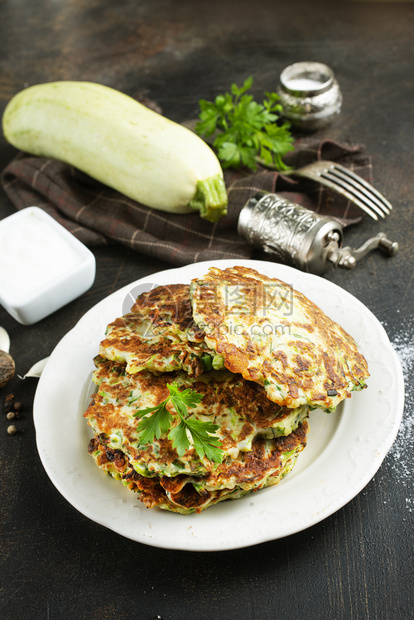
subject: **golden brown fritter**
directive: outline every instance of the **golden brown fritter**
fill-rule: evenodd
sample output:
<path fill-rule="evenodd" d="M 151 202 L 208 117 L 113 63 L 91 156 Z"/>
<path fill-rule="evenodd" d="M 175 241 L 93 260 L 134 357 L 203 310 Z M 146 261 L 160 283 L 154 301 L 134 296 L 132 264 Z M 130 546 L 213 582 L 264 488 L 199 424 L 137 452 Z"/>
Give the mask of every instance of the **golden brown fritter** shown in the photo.
<path fill-rule="evenodd" d="M 84 415 L 95 434 L 105 433 L 112 449 L 121 449 L 129 458 L 135 469 L 144 476 L 161 475 L 175 476 L 180 473 L 202 475 L 218 467 L 205 456 L 201 460 L 192 446 L 180 457 L 165 433 L 150 444 L 140 445 L 137 427 L 141 419 L 133 416 L 136 411 L 157 406 L 169 396 L 168 384 L 175 383 L 181 390 L 189 388 L 204 396 L 198 405 L 188 410 L 188 417 L 197 420 L 211 422 L 219 427 L 216 434 L 220 439 L 224 457 L 235 458 L 242 451 L 249 451 L 257 435 L 272 438 L 290 433 L 308 416 L 308 408 L 303 406 L 295 410 L 279 406 L 269 400 L 260 386 L 226 370 L 208 372 L 197 378 L 190 377 L 183 371 L 158 375 L 146 372 L 129 375 L 124 366 L 97 357 L 94 380 L 99 387 Z M 172 428 L 181 421 L 169 403 L 167 407 L 173 416 Z"/>
<path fill-rule="evenodd" d="M 199 328 L 205 332 L 205 343 L 223 357 L 225 367 L 235 373 L 241 373 L 245 379 L 257 382 L 265 388 L 268 398 L 277 404 L 297 407 L 304 404 L 330 411 L 354 390 L 362 389 L 369 374 L 365 358 L 359 353 L 354 339 L 304 295 L 280 280 L 262 275 L 250 268 L 236 267 L 223 270 L 213 267 L 205 277 L 193 280 L 190 290 L 194 318 Z"/>
<path fill-rule="evenodd" d="M 137 472 L 128 458 L 121 450 L 113 450 L 109 445 L 108 437 L 104 434 L 97 435 L 90 441 L 88 449 L 98 466 L 120 481 L 130 489 L 137 492 L 141 501 L 149 508 L 157 507 L 183 514 L 199 512 L 221 501 L 228 499 L 237 499 L 250 492 L 277 484 L 293 467 L 300 452 L 305 448 L 309 424 L 305 421 L 287 437 L 272 439 L 256 437 L 249 452 L 242 452 L 234 459 L 227 459 L 214 470 L 203 476 L 192 476 L 181 474 L 173 477 L 157 475 L 146 477 Z"/>
<path fill-rule="evenodd" d="M 101 356 L 107 359 L 127 364 L 127 372 L 132 373 L 148 370 L 155 372 L 169 372 L 183 368 L 188 374 L 196 376 L 209 369 L 222 366 L 222 360 L 211 351 L 204 342 L 204 334 L 193 321 L 188 285 L 177 284 L 160 286 L 139 296 L 128 314 L 118 318 L 108 325 L 105 339 L 101 342 L 99 351 Z"/>

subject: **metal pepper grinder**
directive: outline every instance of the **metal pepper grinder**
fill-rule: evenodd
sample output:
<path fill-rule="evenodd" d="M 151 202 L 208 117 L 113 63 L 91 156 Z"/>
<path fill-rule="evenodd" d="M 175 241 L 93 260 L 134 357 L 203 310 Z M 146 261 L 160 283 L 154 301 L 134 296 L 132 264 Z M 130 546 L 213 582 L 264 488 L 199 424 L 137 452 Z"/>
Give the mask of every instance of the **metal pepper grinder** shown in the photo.
<path fill-rule="evenodd" d="M 241 211 L 238 222 L 238 232 L 249 244 L 277 257 L 281 262 L 289 264 L 304 271 L 319 275 L 325 272 L 332 263 L 336 267 L 348 269 L 354 268 L 358 260 L 377 248 L 392 256 L 399 250 L 398 243 L 390 241 L 383 232 L 367 241 L 359 248 L 342 247 L 343 229 L 340 223 L 326 216 L 322 216 L 284 198 L 278 194 L 259 192 L 246 203 Z"/>

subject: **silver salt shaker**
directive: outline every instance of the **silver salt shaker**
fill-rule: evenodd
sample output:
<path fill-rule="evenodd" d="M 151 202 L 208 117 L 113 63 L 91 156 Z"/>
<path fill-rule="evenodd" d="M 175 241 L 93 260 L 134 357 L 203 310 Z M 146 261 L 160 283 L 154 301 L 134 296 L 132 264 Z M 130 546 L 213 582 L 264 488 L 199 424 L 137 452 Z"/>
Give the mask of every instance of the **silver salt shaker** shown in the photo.
<path fill-rule="evenodd" d="M 283 106 L 283 116 L 301 130 L 314 131 L 329 125 L 340 112 L 343 98 L 339 85 L 332 69 L 323 63 L 315 62 L 297 62 L 285 68 L 280 75 L 277 91 L 280 97 L 280 102 Z"/>
<path fill-rule="evenodd" d="M 342 246 L 343 228 L 338 222 L 326 216 L 322 216 L 277 194 L 259 192 L 245 204 L 239 215 L 238 232 L 251 245 L 274 256 L 278 261 L 308 272 L 320 275 L 326 271 L 330 265 L 350 269 L 354 268 L 358 260 L 376 248 L 380 249 L 393 256 L 398 250 L 398 244 L 390 241 L 383 232 L 364 243 L 358 250 Z"/>

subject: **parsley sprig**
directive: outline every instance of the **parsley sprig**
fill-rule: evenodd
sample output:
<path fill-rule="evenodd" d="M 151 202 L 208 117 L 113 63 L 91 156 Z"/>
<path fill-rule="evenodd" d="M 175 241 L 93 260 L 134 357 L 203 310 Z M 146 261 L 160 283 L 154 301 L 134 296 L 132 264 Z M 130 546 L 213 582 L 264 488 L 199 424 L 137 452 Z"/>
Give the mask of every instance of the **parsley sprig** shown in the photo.
<path fill-rule="evenodd" d="M 167 384 L 169 395 L 163 402 L 156 406 L 138 410 L 132 415 L 142 418 L 137 428 L 141 445 L 153 442 L 154 438 L 159 439 L 163 434 L 167 434 L 179 456 L 182 457 L 190 445 L 188 433 L 191 437 L 196 453 L 201 458 L 205 457 L 215 463 L 221 463 L 223 459 L 220 439 L 213 435 L 219 427 L 211 422 L 205 422 L 187 417 L 189 408 L 195 407 L 202 399 L 203 395 L 189 388 L 180 391 L 176 384 Z M 171 424 L 174 419 L 167 407 L 168 402 L 172 404 L 180 420 L 179 424 L 171 428 Z"/>
<path fill-rule="evenodd" d="M 200 100 L 200 119 L 195 128 L 196 133 L 207 138 L 214 135 L 213 146 L 224 168 L 230 167 L 237 168 L 244 166 L 256 171 L 258 162 L 268 167 L 280 170 L 288 170 L 282 158 L 288 152 L 293 150 L 293 138 L 290 132 L 288 123 L 278 124 L 279 114 L 284 109 L 279 102 L 280 98 L 278 94 L 265 92 L 266 96 L 262 104 L 257 103 L 250 94 L 245 94 L 253 85 L 253 77 L 248 77 L 242 87 L 232 84 L 230 93 L 217 96 L 214 101 Z"/>

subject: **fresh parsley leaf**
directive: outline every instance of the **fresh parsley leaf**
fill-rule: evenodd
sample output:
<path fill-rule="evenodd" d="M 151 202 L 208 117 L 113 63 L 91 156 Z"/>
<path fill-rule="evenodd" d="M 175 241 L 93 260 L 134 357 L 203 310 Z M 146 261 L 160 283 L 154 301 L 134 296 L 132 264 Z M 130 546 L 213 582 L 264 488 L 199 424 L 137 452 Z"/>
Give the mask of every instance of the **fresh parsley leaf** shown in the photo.
<path fill-rule="evenodd" d="M 179 456 L 183 456 L 190 446 L 189 435 L 194 446 L 195 451 L 200 458 L 204 457 L 216 463 L 221 463 L 223 459 L 220 438 L 213 436 L 219 427 L 211 422 L 188 418 L 188 408 L 193 408 L 202 400 L 203 395 L 189 388 L 179 391 L 177 384 L 167 384 L 169 395 L 163 402 L 156 406 L 138 410 L 133 415 L 142 419 L 137 427 L 140 443 L 144 445 L 152 442 L 155 438 L 159 439 L 163 434 L 167 434 Z M 170 401 L 180 420 L 179 424 L 171 428 L 174 417 L 166 407 Z"/>
<path fill-rule="evenodd" d="M 176 384 L 167 384 L 173 404 L 183 404 L 191 408 L 195 407 L 203 398 L 203 394 L 197 392 L 189 388 L 179 391 Z"/>
<path fill-rule="evenodd" d="M 278 93 L 265 92 L 266 97 L 261 104 L 255 101 L 247 92 L 252 86 L 254 78 L 248 77 L 241 88 L 232 83 L 230 92 L 216 97 L 214 101 L 200 100 L 199 105 L 200 109 L 199 120 L 195 129 L 198 135 L 206 137 L 213 136 L 213 146 L 224 168 L 230 167 L 235 168 L 245 167 L 256 171 L 258 162 L 268 167 L 280 170 L 288 169 L 283 160 L 283 156 L 293 149 L 293 138 L 290 132 L 290 125 L 286 122 L 282 124 L 278 123 L 280 114 L 283 110 Z"/>
<path fill-rule="evenodd" d="M 199 420 L 187 419 L 185 422 L 188 429 L 192 437 L 195 449 L 197 453 L 201 458 L 205 455 L 209 460 L 221 463 L 223 459 L 223 454 L 220 448 L 220 440 L 213 435 L 219 427 L 210 422 L 203 422 Z"/>
<path fill-rule="evenodd" d="M 227 162 L 228 166 L 236 168 L 240 167 L 242 160 L 242 150 L 237 144 L 230 142 L 223 142 L 218 148 L 218 156 L 223 162 Z"/>
<path fill-rule="evenodd" d="M 143 418 L 136 429 L 140 432 L 140 443 L 144 444 L 151 443 L 155 437 L 158 439 L 164 434 L 168 432 L 173 418 L 166 408 L 165 401 L 148 416 Z"/>
<path fill-rule="evenodd" d="M 251 88 L 253 83 L 253 77 L 251 76 L 244 81 L 243 87 L 238 88 L 236 84 L 232 84 L 231 89 L 232 94 L 238 97 Z"/>
<path fill-rule="evenodd" d="M 182 457 L 187 449 L 191 446 L 190 445 L 187 435 L 187 426 L 182 419 L 179 424 L 169 431 L 168 437 L 173 443 L 173 445 L 176 449 L 179 456 Z"/>

